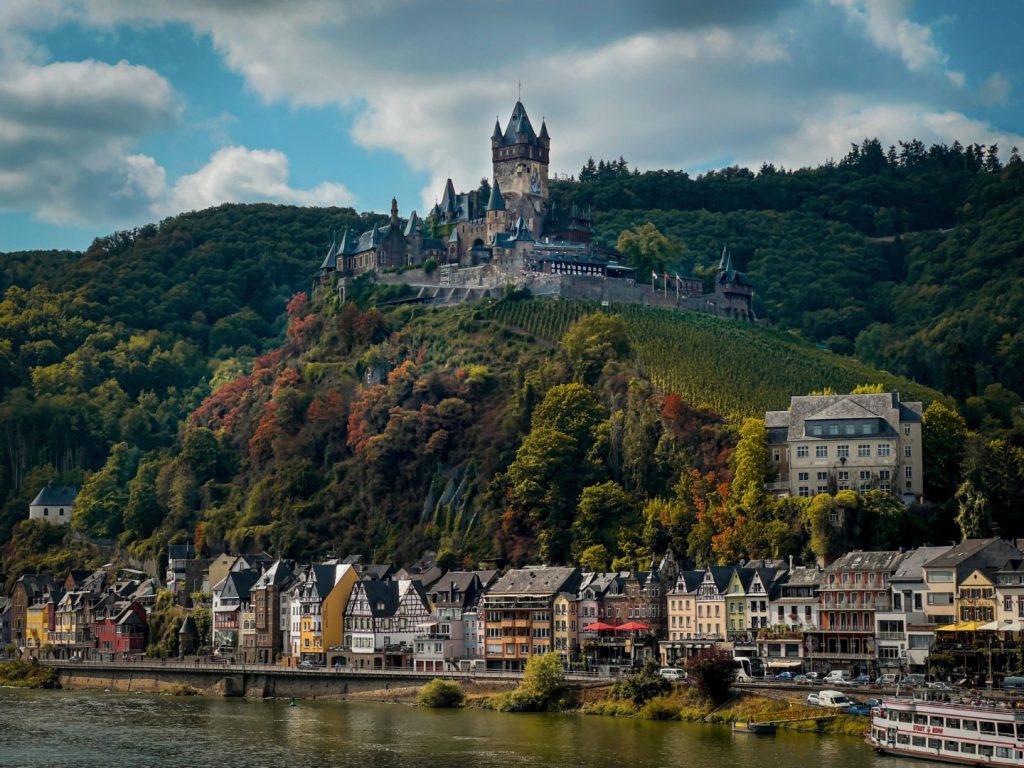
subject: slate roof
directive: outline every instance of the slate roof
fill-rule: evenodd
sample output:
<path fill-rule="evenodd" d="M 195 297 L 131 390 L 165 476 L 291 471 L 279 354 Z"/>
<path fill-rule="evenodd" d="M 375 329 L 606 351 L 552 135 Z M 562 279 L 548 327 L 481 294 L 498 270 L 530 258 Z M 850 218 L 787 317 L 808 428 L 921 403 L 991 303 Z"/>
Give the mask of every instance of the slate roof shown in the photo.
<path fill-rule="evenodd" d="M 1024 559 L 1018 558 L 1011 558 L 1004 563 L 998 570 L 999 573 L 1010 574 L 1015 574 L 1024 573 Z"/>
<path fill-rule="evenodd" d="M 894 571 L 905 556 L 905 553 L 893 550 L 885 551 L 865 551 L 855 550 L 844 555 L 825 568 L 825 571 Z"/>
<path fill-rule="evenodd" d="M 48 590 L 52 590 L 55 586 L 53 578 L 49 575 L 42 575 L 24 574 L 19 578 L 18 582 L 23 584 L 26 594 L 30 602 L 41 597 Z"/>
<path fill-rule="evenodd" d="M 77 488 L 70 486 L 55 486 L 48 484 L 39 491 L 35 499 L 31 502 L 30 506 L 53 506 L 58 507 L 65 506 L 73 506 L 77 495 Z"/>
<path fill-rule="evenodd" d="M 194 637 L 197 635 L 197 627 L 192 616 L 188 615 L 184 620 L 179 630 L 179 636 L 186 635 L 190 635 Z"/>
<path fill-rule="evenodd" d="M 925 563 L 924 568 L 956 568 L 960 576 L 975 568 L 998 567 L 1004 564 L 1007 559 L 1021 555 L 1020 551 L 1008 543 L 998 538 L 989 538 L 985 539 L 971 539 L 954 546 L 948 549 L 937 557 Z"/>
<path fill-rule="evenodd" d="M 909 551 L 890 577 L 890 582 L 913 582 L 922 581 L 924 577 L 923 570 L 924 564 L 940 556 L 951 547 L 945 546 L 936 547 L 922 547 Z"/>
<path fill-rule="evenodd" d="M 397 610 L 399 603 L 399 587 L 398 582 L 373 580 L 360 582 L 360 586 L 364 589 L 371 615 L 376 618 L 381 618 L 393 616 Z"/>
<path fill-rule="evenodd" d="M 272 564 L 260 577 L 253 586 L 251 590 L 263 590 L 269 587 L 286 588 L 295 578 L 293 571 L 287 562 L 279 559 Z"/>
<path fill-rule="evenodd" d="M 574 567 L 530 566 L 524 568 L 511 570 L 499 579 L 489 590 L 489 594 L 553 595 L 561 591 L 575 591 L 580 578 L 580 572 Z"/>
<path fill-rule="evenodd" d="M 675 589 L 677 593 L 681 591 L 686 593 L 695 592 L 703 580 L 704 575 L 704 571 L 696 571 L 682 570 L 679 574 Z"/>
<path fill-rule="evenodd" d="M 869 418 L 883 420 L 892 434 L 898 433 L 899 425 L 905 422 L 921 422 L 921 402 L 900 402 L 898 391 L 882 393 L 812 396 L 792 396 L 789 411 L 770 411 L 766 413 L 766 424 L 773 442 L 775 436 L 772 430 L 776 428 L 788 428 L 787 440 L 817 439 L 807 433 L 805 422 L 820 420 L 864 419 Z M 836 439 L 836 435 L 829 438 Z"/>
<path fill-rule="evenodd" d="M 539 147 L 540 143 L 521 101 L 517 101 L 501 140 L 501 146 L 510 146 L 523 143 Z"/>
<path fill-rule="evenodd" d="M 488 211 L 505 211 L 505 205 L 497 179 L 495 177 L 491 187 L 489 200 L 487 206 Z"/>
<path fill-rule="evenodd" d="M 252 587 L 260 575 L 255 570 L 242 570 L 244 571 L 231 572 L 225 577 L 221 591 L 222 597 L 237 597 L 240 602 L 246 602 Z"/>
<path fill-rule="evenodd" d="M 455 607 L 464 608 L 474 604 L 480 591 L 479 579 L 476 573 L 469 571 L 454 571 L 446 574 L 436 582 L 430 592 L 431 601 L 438 607 Z M 457 597 L 452 599 L 453 592 Z"/>

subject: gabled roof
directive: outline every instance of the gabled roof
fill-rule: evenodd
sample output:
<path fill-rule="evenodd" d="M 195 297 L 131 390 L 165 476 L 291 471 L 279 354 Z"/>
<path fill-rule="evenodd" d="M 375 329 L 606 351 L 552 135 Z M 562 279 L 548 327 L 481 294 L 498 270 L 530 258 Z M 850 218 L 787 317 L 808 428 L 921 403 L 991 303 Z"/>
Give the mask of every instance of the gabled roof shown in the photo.
<path fill-rule="evenodd" d="M 260 577 L 253 586 L 251 590 L 263 590 L 271 587 L 283 589 L 293 582 L 295 578 L 291 568 L 287 562 L 279 559 L 272 564 Z"/>
<path fill-rule="evenodd" d="M 970 539 L 950 548 L 940 555 L 924 564 L 924 568 L 956 568 L 961 575 L 975 568 L 984 567 L 999 567 L 1008 559 L 1022 555 L 1020 551 L 1008 543 L 998 538 L 987 538 L 985 539 Z"/>
<path fill-rule="evenodd" d="M 913 582 L 922 581 L 924 577 L 923 570 L 924 564 L 939 557 L 951 547 L 945 546 L 937 547 L 922 547 L 909 551 L 890 577 L 890 582 Z"/>
<path fill-rule="evenodd" d="M 332 240 L 324 259 L 320 267 L 321 270 L 335 270 L 337 266 L 337 261 L 338 249 L 335 241 Z"/>
<path fill-rule="evenodd" d="M 704 575 L 704 571 L 688 570 L 681 570 L 678 576 L 675 588 L 677 592 L 681 591 L 686 593 L 695 592 L 699 586 L 703 581 Z"/>
<path fill-rule="evenodd" d="M 879 414 L 869 410 L 862 404 L 854 401 L 851 397 L 847 396 L 831 404 L 822 410 L 805 418 L 806 421 L 878 418 Z"/>
<path fill-rule="evenodd" d="M 511 594 L 551 596 L 560 591 L 575 591 L 580 578 L 580 572 L 574 567 L 533 566 L 509 571 L 489 589 L 489 594 Z"/>
<path fill-rule="evenodd" d="M 409 218 L 406 223 L 403 232 L 404 236 L 408 237 L 417 232 L 421 226 L 421 222 L 415 210 L 413 210 L 410 214 Z"/>
<path fill-rule="evenodd" d="M 54 486 L 51 484 L 47 484 L 39 492 L 29 506 L 53 506 L 58 507 L 65 506 L 73 506 L 77 495 L 77 488 L 70 486 Z"/>
<path fill-rule="evenodd" d="M 724 594 L 735 569 L 731 566 L 708 566 L 705 572 L 710 572 L 712 576 L 718 592 Z"/>
<path fill-rule="evenodd" d="M 356 587 L 364 590 L 371 615 L 376 618 L 382 618 L 393 616 L 397 610 L 399 603 L 399 586 L 397 582 L 372 580 L 360 582 Z"/>
<path fill-rule="evenodd" d="M 221 598 L 237 598 L 241 602 L 245 602 L 248 598 L 252 587 L 255 583 L 260 574 L 254 570 L 230 571 L 221 584 L 223 585 L 221 589 Z"/>
<path fill-rule="evenodd" d="M 825 568 L 825 572 L 834 571 L 894 571 L 906 554 L 895 550 L 883 551 L 864 551 L 856 550 L 845 554 Z"/>
<path fill-rule="evenodd" d="M 792 440 L 819 439 L 808 434 L 804 422 L 830 419 L 834 420 L 851 419 L 881 419 L 887 426 L 887 433 L 896 434 L 902 422 L 921 422 L 921 402 L 900 402 L 898 392 L 892 392 L 839 395 L 803 396 L 791 396 L 789 411 L 771 411 L 766 413 L 766 427 L 770 430 L 777 428 L 788 428 L 787 439 Z M 836 439 L 835 435 L 828 439 Z"/>

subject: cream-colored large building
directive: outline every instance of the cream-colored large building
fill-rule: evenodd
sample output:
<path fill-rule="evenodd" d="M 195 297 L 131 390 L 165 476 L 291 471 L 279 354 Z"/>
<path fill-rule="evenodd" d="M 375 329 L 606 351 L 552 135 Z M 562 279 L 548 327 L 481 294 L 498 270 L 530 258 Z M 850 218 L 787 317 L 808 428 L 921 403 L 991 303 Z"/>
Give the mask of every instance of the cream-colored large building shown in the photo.
<path fill-rule="evenodd" d="M 922 498 L 923 492 L 922 446 L 922 403 L 901 401 L 897 392 L 890 393 L 792 397 L 789 411 L 768 411 L 765 418 L 771 467 L 777 474 L 777 481 L 769 486 L 779 496 L 787 495 L 809 497 L 846 490 L 860 491 L 881 490 L 901 497 L 908 502 Z"/>

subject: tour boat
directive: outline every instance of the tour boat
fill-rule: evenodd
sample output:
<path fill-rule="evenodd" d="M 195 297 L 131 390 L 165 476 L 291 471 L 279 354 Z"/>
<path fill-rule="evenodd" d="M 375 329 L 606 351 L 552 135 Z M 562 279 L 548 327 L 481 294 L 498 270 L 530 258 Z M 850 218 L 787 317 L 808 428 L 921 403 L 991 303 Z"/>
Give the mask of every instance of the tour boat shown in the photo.
<path fill-rule="evenodd" d="M 865 736 L 869 744 L 880 753 L 969 765 L 996 765 L 1021 766 L 1024 762 L 1024 709 L 1019 703 L 972 698 L 961 698 L 955 695 L 931 693 L 909 698 L 886 698 L 871 711 L 871 728 Z"/>
<path fill-rule="evenodd" d="M 776 732 L 776 724 L 771 722 L 733 721 L 733 729 L 735 732 L 766 735 L 774 735 Z"/>

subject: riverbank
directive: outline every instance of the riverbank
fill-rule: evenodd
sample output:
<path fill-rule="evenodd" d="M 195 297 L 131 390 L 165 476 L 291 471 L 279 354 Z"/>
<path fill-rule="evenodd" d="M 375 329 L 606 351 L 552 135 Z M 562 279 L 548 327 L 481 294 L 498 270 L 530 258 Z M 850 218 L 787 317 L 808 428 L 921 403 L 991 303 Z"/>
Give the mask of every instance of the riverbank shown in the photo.
<path fill-rule="evenodd" d="M 717 707 L 698 698 L 694 688 L 677 684 L 669 695 L 655 697 L 638 707 L 628 700 L 614 698 L 610 686 L 603 694 L 597 689 L 586 692 L 579 710 L 586 714 L 617 717 L 633 717 L 649 720 L 666 720 L 728 724 L 739 721 L 762 722 L 777 722 L 779 728 L 820 733 L 860 736 L 868 729 L 868 720 L 863 717 L 838 714 L 834 711 L 806 705 L 798 698 L 783 696 L 767 696 L 741 691 L 724 704 Z"/>
<path fill-rule="evenodd" d="M 51 667 L 36 663 L 31 663 L 18 659 L 0 662 L 0 686 L 4 686 L 24 688 L 60 688 L 57 670 Z"/>

